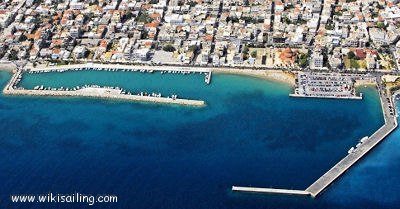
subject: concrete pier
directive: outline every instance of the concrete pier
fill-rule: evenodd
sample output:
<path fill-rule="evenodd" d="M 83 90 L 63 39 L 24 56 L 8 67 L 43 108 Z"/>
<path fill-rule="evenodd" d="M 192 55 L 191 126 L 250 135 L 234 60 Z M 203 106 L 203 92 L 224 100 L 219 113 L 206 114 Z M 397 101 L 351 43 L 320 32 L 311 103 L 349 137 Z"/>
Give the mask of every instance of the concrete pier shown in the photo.
<path fill-rule="evenodd" d="M 308 191 L 300 190 L 279 189 L 269 188 L 249 187 L 243 187 L 233 186 L 232 189 L 232 191 L 244 192 L 263 193 L 275 194 L 290 195 L 310 195 L 310 193 Z"/>
<path fill-rule="evenodd" d="M 158 103 L 169 104 L 183 105 L 192 106 L 196 106 L 200 107 L 205 106 L 205 102 L 201 100 L 177 99 L 170 98 L 164 97 L 156 97 L 135 95 L 119 94 L 115 89 L 95 88 L 84 88 L 86 89 L 81 89 L 73 91 L 44 90 L 21 90 L 13 89 L 3 90 L 4 94 L 13 95 L 43 96 L 70 97 L 84 97 L 97 98 L 119 100 L 131 101 L 146 102 Z"/>
<path fill-rule="evenodd" d="M 379 91 L 381 103 L 385 124 L 381 127 L 358 147 L 354 151 L 350 153 L 346 156 L 323 175 L 307 188 L 304 190 L 291 190 L 281 189 L 263 188 L 241 187 L 232 187 L 232 191 L 249 192 L 271 193 L 284 194 L 306 194 L 310 195 L 314 197 L 318 196 L 322 192 L 338 178 L 343 174 L 353 165 L 371 150 L 380 142 L 394 130 L 395 130 L 398 125 L 397 123 L 396 116 L 393 111 L 394 107 L 394 97 L 392 97 L 391 92 L 387 91 L 381 84 L 381 79 L 377 77 L 377 84 Z"/>

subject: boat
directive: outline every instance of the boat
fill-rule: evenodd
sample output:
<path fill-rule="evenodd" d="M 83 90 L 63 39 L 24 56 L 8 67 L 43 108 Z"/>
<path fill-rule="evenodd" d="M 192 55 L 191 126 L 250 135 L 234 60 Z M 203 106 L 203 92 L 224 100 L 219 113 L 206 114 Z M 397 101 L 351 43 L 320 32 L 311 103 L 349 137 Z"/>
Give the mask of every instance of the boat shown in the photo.
<path fill-rule="evenodd" d="M 366 136 L 364 137 L 359 141 L 362 143 L 363 143 L 370 137 Z"/>
<path fill-rule="evenodd" d="M 358 143 L 356 146 L 356 148 L 360 147 L 362 143 Z"/>
<path fill-rule="evenodd" d="M 348 154 L 350 154 L 354 152 L 355 148 L 353 147 L 352 147 L 348 150 Z"/>

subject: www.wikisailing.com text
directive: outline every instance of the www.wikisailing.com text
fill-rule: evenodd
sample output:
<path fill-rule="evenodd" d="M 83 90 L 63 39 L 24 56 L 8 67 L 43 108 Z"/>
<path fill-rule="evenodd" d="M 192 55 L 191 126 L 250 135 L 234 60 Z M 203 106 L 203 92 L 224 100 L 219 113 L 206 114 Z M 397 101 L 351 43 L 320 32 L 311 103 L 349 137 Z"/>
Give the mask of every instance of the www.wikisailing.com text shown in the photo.
<path fill-rule="evenodd" d="M 54 194 L 50 192 L 50 193 L 46 194 L 36 195 L 26 194 L 22 194 L 10 195 L 10 200 L 14 203 L 85 203 L 89 205 L 93 205 L 96 203 L 117 203 L 119 198 L 115 195 L 92 195 L 76 193 L 70 194 Z"/>

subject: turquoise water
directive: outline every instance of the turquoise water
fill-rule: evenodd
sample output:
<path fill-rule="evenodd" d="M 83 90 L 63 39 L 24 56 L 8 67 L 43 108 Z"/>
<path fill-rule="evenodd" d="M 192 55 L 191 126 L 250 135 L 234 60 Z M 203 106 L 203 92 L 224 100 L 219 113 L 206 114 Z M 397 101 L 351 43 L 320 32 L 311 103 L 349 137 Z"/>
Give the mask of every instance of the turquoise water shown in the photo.
<path fill-rule="evenodd" d="M 63 87 L 89 84 L 118 86 L 133 91 L 161 92 L 166 95 L 174 93 L 186 98 L 206 100 L 206 108 L 199 108 L 109 101 L 79 98 L 45 98 L 0 96 L 1 131 L 0 136 L 0 178 L 4 183 L 0 188 L 0 203 L 10 208 L 68 208 L 72 207 L 83 208 L 86 204 L 12 204 L 7 197 L 11 194 L 48 192 L 100 194 L 105 193 L 118 195 L 119 201 L 115 204 L 95 204 L 94 208 L 347 208 L 365 208 L 369 207 L 390 208 L 399 203 L 395 192 L 400 190 L 396 173 L 400 170 L 397 151 L 399 132 L 393 134 L 323 194 L 320 198 L 314 199 L 299 197 L 234 193 L 230 191 L 231 185 L 304 189 L 344 156 L 363 136 L 371 134 L 383 124 L 377 92 L 372 88 L 360 88 L 365 97 L 362 101 L 342 100 L 300 99 L 287 97 L 292 88 L 280 83 L 253 78 L 230 75 L 213 75 L 212 85 L 205 85 L 203 75 L 141 74 L 136 72 L 75 72 L 26 75 L 20 85 L 29 88 L 39 85 Z M 2 71 L 0 81 L 3 87 L 10 76 Z"/>

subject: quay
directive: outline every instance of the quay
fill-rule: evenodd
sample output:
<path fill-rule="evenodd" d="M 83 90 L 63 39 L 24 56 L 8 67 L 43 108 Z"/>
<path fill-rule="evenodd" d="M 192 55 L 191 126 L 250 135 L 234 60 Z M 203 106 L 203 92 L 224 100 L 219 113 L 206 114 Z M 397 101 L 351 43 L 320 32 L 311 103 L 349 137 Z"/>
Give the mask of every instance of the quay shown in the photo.
<path fill-rule="evenodd" d="M 356 163 L 371 150 L 384 139 L 394 130 L 396 129 L 398 125 L 394 107 L 395 96 L 400 92 L 395 92 L 393 93 L 383 87 L 381 77 L 377 77 L 376 82 L 379 92 L 380 98 L 385 124 L 381 127 L 367 139 L 365 140 L 351 152 L 313 183 L 309 187 L 304 190 L 295 190 L 277 189 L 269 188 L 247 187 L 232 187 L 232 191 L 266 193 L 281 194 L 293 194 L 310 195 L 314 197 L 318 196 L 322 192 L 338 178 L 347 171 L 350 167 Z"/>
<path fill-rule="evenodd" d="M 61 97 L 68 96 L 96 98 L 131 101 L 147 102 L 182 105 L 202 107 L 205 106 L 205 102 L 201 100 L 195 100 L 183 99 L 177 98 L 175 94 L 171 97 L 161 97 L 161 95 L 139 95 L 127 94 L 123 92 L 121 88 L 110 88 L 95 86 L 91 86 L 83 87 L 79 89 L 70 90 L 44 89 L 40 89 L 28 90 L 20 88 L 16 88 L 16 86 L 21 79 L 22 72 L 18 70 L 12 77 L 9 82 L 3 90 L 3 93 L 7 95 L 17 95 L 40 96 L 57 96 Z"/>
<path fill-rule="evenodd" d="M 193 72 L 208 73 L 213 70 L 210 68 L 195 68 L 191 67 L 163 66 L 154 66 L 148 65 L 144 66 L 136 65 L 111 64 L 110 64 L 84 63 L 86 64 L 76 64 L 66 65 L 52 66 L 32 68 L 27 68 L 28 71 L 33 72 L 61 72 L 76 69 L 99 69 L 103 70 L 106 69 L 116 71 L 120 70 L 131 71 L 165 71 L 178 72 L 176 71 L 185 72 Z"/>
<path fill-rule="evenodd" d="M 310 193 L 308 191 L 300 190 L 279 189 L 269 188 L 249 187 L 244 187 L 232 186 L 232 191 L 244 192 L 257 193 L 267 193 L 274 194 L 293 195 L 310 195 Z"/>
<path fill-rule="evenodd" d="M 130 71 L 149 72 L 151 73 L 155 71 L 159 71 L 162 73 L 180 73 L 184 74 L 195 73 L 205 73 L 205 80 L 204 80 L 206 84 L 210 84 L 211 80 L 212 73 L 212 69 L 204 68 L 179 67 L 165 66 L 166 67 L 154 66 L 139 66 L 131 65 L 109 64 L 99 64 L 87 63 L 85 64 L 75 64 L 69 65 L 53 66 L 34 68 L 30 68 L 24 69 L 31 73 L 38 73 L 59 72 L 83 70 L 94 70 L 117 71 Z"/>

